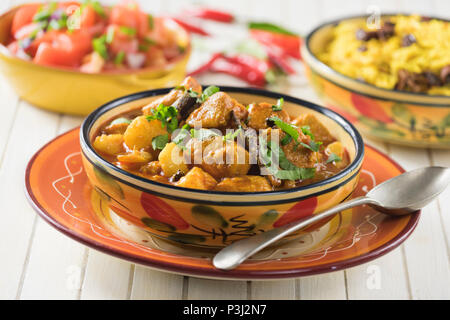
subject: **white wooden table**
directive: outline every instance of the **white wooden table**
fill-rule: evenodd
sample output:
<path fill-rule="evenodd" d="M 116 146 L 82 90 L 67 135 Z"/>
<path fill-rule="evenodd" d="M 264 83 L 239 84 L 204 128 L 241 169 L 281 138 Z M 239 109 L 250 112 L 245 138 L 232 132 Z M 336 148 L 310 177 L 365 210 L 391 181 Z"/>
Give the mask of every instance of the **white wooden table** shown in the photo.
<path fill-rule="evenodd" d="M 405 243 L 390 253 L 372 262 L 346 270 L 322 275 L 282 281 L 219 281 L 180 276 L 152 270 L 123 261 L 87 248 L 59 233 L 37 216 L 26 200 L 23 188 L 25 167 L 32 154 L 45 143 L 59 134 L 80 124 L 81 118 L 47 112 L 36 108 L 18 98 L 9 86 L 6 79 L 0 78 L 0 291 L 0 299 L 286 299 L 450 299 L 449 243 L 450 239 L 450 188 L 438 200 L 425 208 L 417 229 Z M 414 12 L 450 18 L 450 0 L 388 0 L 382 1 L 366 0 L 344 1 L 322 0 L 309 1 L 237 0 L 208 1 L 211 5 L 250 17 L 281 23 L 301 33 L 305 33 L 316 24 L 328 19 L 365 12 L 369 5 L 376 5 L 384 12 Z M 450 151 L 412 149 L 368 141 L 391 156 L 407 170 L 429 165 L 450 166 Z M 289 84 L 275 89 L 311 101 L 320 102 L 308 85 L 299 67 L 299 75 L 290 80 Z M 167 0 L 142 1 L 142 7 L 151 13 L 176 12 L 180 5 L 186 5 L 187 1 Z M 199 78 L 204 83 L 240 85 L 239 81 L 223 76 L 212 75 Z M 20 1 L 1 0 L 0 5 L 1 12 Z M 378 285 L 372 281 L 378 274 L 381 280 Z M 200 59 L 200 53 L 193 56 L 193 64 Z"/>

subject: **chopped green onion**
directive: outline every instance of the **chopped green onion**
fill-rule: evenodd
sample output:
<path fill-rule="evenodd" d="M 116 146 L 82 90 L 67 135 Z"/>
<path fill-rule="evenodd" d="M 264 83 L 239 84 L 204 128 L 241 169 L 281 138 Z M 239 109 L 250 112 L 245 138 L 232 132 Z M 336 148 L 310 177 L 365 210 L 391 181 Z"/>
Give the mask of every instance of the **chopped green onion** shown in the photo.
<path fill-rule="evenodd" d="M 282 107 L 284 103 L 284 99 L 282 98 L 278 99 L 278 100 L 276 105 L 272 105 L 272 110 L 275 111 L 281 111 L 282 109 Z"/>
<path fill-rule="evenodd" d="M 106 35 L 106 43 L 111 44 L 113 42 L 115 30 L 114 28 L 108 28 Z"/>
<path fill-rule="evenodd" d="M 120 26 L 119 28 L 121 32 L 127 35 L 132 36 L 136 35 L 137 32 L 136 29 L 124 26 Z"/>
<path fill-rule="evenodd" d="M 125 57 L 125 52 L 121 51 L 116 55 L 116 56 L 114 60 L 114 63 L 117 65 L 123 64 L 122 63 Z"/>
<path fill-rule="evenodd" d="M 105 59 L 105 60 L 108 59 L 108 52 L 106 44 L 106 37 L 104 34 L 102 37 L 96 38 L 92 40 L 92 44 L 94 51 L 98 53 L 101 57 Z"/>

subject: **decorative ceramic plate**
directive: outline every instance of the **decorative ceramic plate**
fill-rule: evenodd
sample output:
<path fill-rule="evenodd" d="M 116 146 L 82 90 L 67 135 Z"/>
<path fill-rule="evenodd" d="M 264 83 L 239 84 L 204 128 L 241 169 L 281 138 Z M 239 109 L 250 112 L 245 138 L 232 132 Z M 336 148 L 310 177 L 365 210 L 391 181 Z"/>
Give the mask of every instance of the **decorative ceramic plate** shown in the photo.
<path fill-rule="evenodd" d="M 74 129 L 58 137 L 39 150 L 29 162 L 26 172 L 26 190 L 29 200 L 40 216 L 58 230 L 72 238 L 90 247 L 126 260 L 163 271 L 171 272 L 200 277 L 227 279 L 277 279 L 310 275 L 339 270 L 360 264 L 379 257 L 397 247 L 411 234 L 418 222 L 420 213 L 398 218 L 388 217 L 366 206 L 354 208 L 338 214 L 325 225 L 299 239 L 287 241 L 262 251 L 233 271 L 221 271 L 214 268 L 210 262 L 215 250 L 176 244 L 154 237 L 124 220 L 108 208 L 107 203 L 95 189 L 91 188 L 81 162 L 79 139 L 79 129 Z M 359 184 L 352 196 L 360 196 L 381 182 L 405 171 L 400 166 L 383 154 L 370 146 L 366 146 L 366 153 Z"/>

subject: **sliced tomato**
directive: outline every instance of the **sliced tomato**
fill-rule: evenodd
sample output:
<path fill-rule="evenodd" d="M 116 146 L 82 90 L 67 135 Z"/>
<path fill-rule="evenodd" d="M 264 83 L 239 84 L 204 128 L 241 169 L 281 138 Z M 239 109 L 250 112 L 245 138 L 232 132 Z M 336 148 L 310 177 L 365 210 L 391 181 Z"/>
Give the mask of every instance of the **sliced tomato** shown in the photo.
<path fill-rule="evenodd" d="M 124 39 L 119 37 L 114 37 L 112 42 L 109 47 L 109 49 L 112 53 L 117 54 L 120 52 L 129 53 L 134 53 L 138 52 L 139 47 L 139 43 L 137 39 L 135 38 L 128 39 Z"/>
<path fill-rule="evenodd" d="M 91 42 L 91 36 L 86 32 L 80 30 L 71 33 L 65 32 L 54 32 L 46 37 L 39 45 L 33 61 L 38 64 L 49 65 L 56 65 L 61 66 L 76 67 L 80 65 L 84 56 L 91 51 L 92 47 Z"/>
<path fill-rule="evenodd" d="M 132 28 L 137 30 L 138 26 L 138 18 L 137 18 L 139 10 L 137 4 L 128 4 L 120 3 L 113 7 L 110 14 L 109 21 L 112 24 L 116 24 L 121 26 L 125 26 L 129 28 Z"/>
<path fill-rule="evenodd" d="M 150 29 L 149 20 L 149 15 L 143 12 L 139 11 L 138 13 L 137 11 L 137 17 L 138 23 L 137 32 L 138 36 L 142 38 L 143 37 L 147 34 Z"/>
<path fill-rule="evenodd" d="M 280 227 L 284 225 L 295 221 L 313 214 L 315 209 L 317 206 L 317 197 L 312 197 L 305 200 L 300 201 L 292 207 L 285 213 L 274 223 L 273 227 Z"/>
<path fill-rule="evenodd" d="M 254 29 L 250 30 L 250 34 L 253 38 L 267 46 L 272 46 L 274 45 L 280 48 L 288 55 L 294 58 L 299 59 L 301 58 L 300 53 L 301 38 L 297 36 L 293 35 L 284 34 L 267 31 L 263 30 Z"/>
<path fill-rule="evenodd" d="M 141 198 L 141 204 L 144 209 L 149 216 L 155 220 L 168 224 L 176 228 L 181 230 L 189 228 L 189 224 L 169 205 L 164 201 L 158 197 L 147 193 L 142 193 Z"/>
<path fill-rule="evenodd" d="M 14 34 L 20 29 L 24 26 L 31 23 L 33 20 L 34 16 L 42 5 L 43 4 L 27 4 L 20 7 L 15 14 L 12 23 L 11 31 L 13 35 Z"/>
<path fill-rule="evenodd" d="M 85 5 L 81 11 L 80 24 L 81 29 L 82 28 L 88 28 L 93 26 L 96 24 L 98 17 L 96 16 L 98 16 L 96 12 L 90 5 Z"/>

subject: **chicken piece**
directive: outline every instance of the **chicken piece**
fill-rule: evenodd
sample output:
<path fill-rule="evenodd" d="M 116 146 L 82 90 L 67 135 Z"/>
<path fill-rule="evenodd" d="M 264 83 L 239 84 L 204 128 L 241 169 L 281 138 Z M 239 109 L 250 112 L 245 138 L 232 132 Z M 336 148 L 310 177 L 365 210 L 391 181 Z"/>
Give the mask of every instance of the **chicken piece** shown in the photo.
<path fill-rule="evenodd" d="M 161 135 L 168 134 L 166 128 L 162 126 L 161 120 L 154 120 L 148 121 L 146 116 L 140 116 L 135 118 L 127 128 L 124 134 L 124 140 L 126 145 L 131 149 L 140 149 L 150 147 L 152 143 L 152 139 L 157 136 Z"/>
<path fill-rule="evenodd" d="M 172 105 L 179 99 L 184 95 L 185 91 L 191 89 L 196 92 L 200 94 L 202 93 L 202 88 L 200 84 L 194 78 L 190 77 L 186 77 L 182 83 L 180 84 L 179 89 L 175 89 L 171 90 L 168 94 L 155 100 L 142 108 L 143 115 L 148 115 L 152 114 L 152 109 L 157 108 L 161 104 L 168 106 Z"/>
<path fill-rule="evenodd" d="M 248 110 L 248 120 L 247 124 L 248 126 L 257 130 L 262 129 L 268 128 L 267 122 L 266 120 L 271 117 L 277 117 L 285 122 L 289 122 L 290 120 L 289 116 L 285 110 L 278 111 L 274 111 L 271 104 L 267 103 L 260 103 L 258 104 L 250 104 Z"/>
<path fill-rule="evenodd" d="M 303 114 L 298 117 L 292 121 L 292 125 L 293 124 L 299 127 L 305 126 L 309 126 L 310 129 L 314 136 L 316 142 L 323 142 L 324 144 L 328 144 L 337 140 L 332 136 L 327 128 L 317 119 L 315 115 L 311 114 Z"/>
<path fill-rule="evenodd" d="M 230 120 L 232 111 L 238 119 L 245 119 L 247 115 L 247 111 L 244 106 L 238 103 L 227 94 L 223 92 L 217 92 L 210 97 L 198 108 L 193 111 L 187 118 L 187 122 L 191 127 L 200 126 L 204 128 L 223 128 L 227 126 Z"/>
<path fill-rule="evenodd" d="M 206 190 L 211 190 L 216 186 L 217 182 L 212 176 L 198 167 L 194 167 L 184 176 L 177 182 L 176 181 L 175 185 L 181 187 L 197 189 Z"/>
<path fill-rule="evenodd" d="M 96 150 L 105 154 L 112 155 L 116 155 L 124 151 L 123 143 L 124 139 L 122 134 L 109 134 L 111 135 L 102 134 L 101 136 L 97 136 L 94 141 L 93 145 Z"/>
<path fill-rule="evenodd" d="M 216 186 L 214 190 L 218 191 L 233 192 L 251 192 L 272 191 L 272 187 L 268 181 L 265 177 L 257 176 L 238 176 L 240 177 L 225 178 L 220 182 Z"/>
<path fill-rule="evenodd" d="M 149 176 L 156 175 L 160 175 L 161 171 L 162 173 L 162 168 L 160 162 L 158 161 L 152 161 L 150 162 L 144 166 L 141 167 L 140 172 L 145 175 L 151 175 Z"/>
<path fill-rule="evenodd" d="M 251 167 L 249 157 L 249 153 L 242 147 L 233 141 L 223 141 L 222 136 L 217 136 L 200 142 L 196 139 L 191 139 L 187 145 L 187 149 L 191 152 L 187 152 L 188 157 L 190 156 L 189 162 L 199 166 L 205 171 L 212 175 L 215 179 L 220 179 L 224 177 L 230 177 L 247 174 Z"/>

